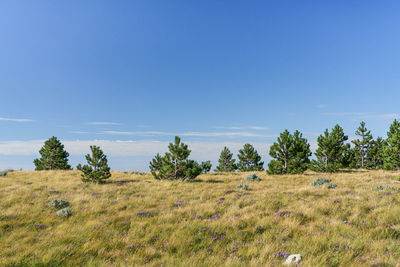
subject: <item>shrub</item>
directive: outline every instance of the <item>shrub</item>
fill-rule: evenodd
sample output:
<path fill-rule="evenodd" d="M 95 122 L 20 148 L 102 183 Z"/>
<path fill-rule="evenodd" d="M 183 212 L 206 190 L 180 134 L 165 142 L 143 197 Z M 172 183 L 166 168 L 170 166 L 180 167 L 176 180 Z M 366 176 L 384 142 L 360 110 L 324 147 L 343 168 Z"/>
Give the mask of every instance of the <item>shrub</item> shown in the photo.
<path fill-rule="evenodd" d="M 330 179 L 321 178 L 317 178 L 312 182 L 311 183 L 312 186 L 319 187 L 324 186 L 328 188 L 329 189 L 333 189 L 337 187 L 337 184 L 333 183 Z"/>
<path fill-rule="evenodd" d="M 258 176 L 254 174 L 251 174 L 245 177 L 245 181 L 254 182 L 262 181 L 261 180 Z"/>
<path fill-rule="evenodd" d="M 0 177 L 3 177 L 7 175 L 8 171 L 0 171 Z"/>
<path fill-rule="evenodd" d="M 324 185 L 329 189 L 333 189 L 337 187 L 337 184 L 333 183 L 328 183 Z"/>
<path fill-rule="evenodd" d="M 318 178 L 316 179 L 312 182 L 311 183 L 312 186 L 323 186 L 325 184 L 333 182 L 329 179 L 322 178 Z"/>
<path fill-rule="evenodd" d="M 146 175 L 149 173 L 145 171 L 135 170 L 133 171 L 131 171 L 130 174 L 133 175 Z M 127 172 L 125 173 L 130 173 L 128 172 Z"/>
<path fill-rule="evenodd" d="M 66 207 L 66 208 L 61 209 L 56 212 L 57 215 L 63 217 L 67 217 L 71 216 L 72 212 L 72 209 L 70 207 Z"/>
<path fill-rule="evenodd" d="M 248 185 L 244 184 L 238 184 L 236 187 L 241 190 L 249 190 L 250 189 Z"/>
<path fill-rule="evenodd" d="M 55 199 L 54 199 L 50 201 L 49 206 L 52 207 L 56 208 L 57 209 L 62 209 L 70 206 L 70 203 L 68 201 L 60 199 L 61 200 Z"/>
<path fill-rule="evenodd" d="M 399 189 L 392 186 L 386 185 L 379 185 L 375 187 L 374 186 L 373 190 L 386 190 L 384 189 L 392 190 L 396 190 L 396 191 Z"/>

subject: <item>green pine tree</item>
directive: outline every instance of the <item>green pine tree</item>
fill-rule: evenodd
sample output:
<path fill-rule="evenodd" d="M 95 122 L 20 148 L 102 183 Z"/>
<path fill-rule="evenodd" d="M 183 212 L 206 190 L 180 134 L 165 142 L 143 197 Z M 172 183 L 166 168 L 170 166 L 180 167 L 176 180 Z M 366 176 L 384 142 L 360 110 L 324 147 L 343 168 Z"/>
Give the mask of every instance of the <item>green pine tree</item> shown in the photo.
<path fill-rule="evenodd" d="M 201 163 L 202 173 L 206 173 L 210 172 L 211 168 L 212 168 L 212 164 L 211 161 L 207 160 L 209 161 L 205 161 Z"/>
<path fill-rule="evenodd" d="M 106 156 L 101 149 L 97 146 L 90 146 L 91 151 L 91 155 L 89 154 L 85 155 L 88 165 L 81 166 L 79 163 L 77 169 L 83 172 L 82 177 L 82 182 L 91 182 L 100 184 L 105 183 L 106 179 L 111 177 L 110 169 L 108 165 L 108 161 Z"/>
<path fill-rule="evenodd" d="M 357 135 L 361 137 L 361 139 L 357 139 L 352 141 L 352 142 L 355 146 L 354 150 L 355 154 L 356 167 L 359 167 L 364 168 L 368 165 L 367 161 L 368 159 L 367 157 L 368 151 L 371 145 L 371 141 L 373 138 L 370 131 L 365 127 L 366 123 L 362 121 L 359 126 L 355 133 Z"/>
<path fill-rule="evenodd" d="M 388 170 L 398 170 L 400 167 L 400 125 L 399 121 L 395 120 L 394 120 L 387 135 L 386 145 L 383 150 L 384 168 Z"/>
<path fill-rule="evenodd" d="M 301 133 L 297 131 L 292 135 L 287 129 L 282 133 L 281 133 L 276 142 L 271 146 L 269 154 L 273 158 L 268 165 L 268 174 L 286 174 L 303 173 L 307 168 L 310 161 L 309 158 L 311 154 L 310 146 L 307 139 L 303 138 Z"/>
<path fill-rule="evenodd" d="M 235 159 L 233 159 L 233 154 L 227 147 L 223 147 L 225 148 L 221 151 L 220 156 L 218 162 L 219 163 L 215 170 L 215 171 L 220 172 L 232 172 L 236 170 L 237 168 L 236 164 L 235 163 Z"/>
<path fill-rule="evenodd" d="M 383 168 L 384 160 L 384 154 L 383 152 L 386 145 L 385 141 L 380 137 L 379 136 L 376 140 L 372 140 L 370 144 L 370 146 L 367 152 L 367 167 L 373 169 L 378 169 Z"/>
<path fill-rule="evenodd" d="M 45 142 L 43 147 L 42 147 L 39 152 L 42 158 L 38 159 L 34 159 L 34 163 L 36 167 L 35 170 L 70 170 L 71 167 L 68 162 L 69 153 L 64 150 L 64 145 L 54 136 L 46 141 Z"/>
<path fill-rule="evenodd" d="M 176 135 L 174 143 L 170 143 L 168 147 L 170 152 L 165 153 L 164 157 L 161 157 L 158 153 L 155 157 L 150 163 L 150 168 L 151 172 L 156 179 L 181 180 L 192 180 L 202 173 L 202 167 L 198 163 L 192 160 L 187 160 L 191 152 L 186 144 L 182 143 L 180 138 Z"/>
<path fill-rule="evenodd" d="M 337 123 L 330 133 L 327 128 L 324 133 L 317 138 L 318 146 L 315 154 L 318 160 L 312 160 L 312 166 L 314 170 L 319 171 L 323 171 L 334 172 L 343 167 L 343 161 L 346 157 L 346 153 L 348 153 L 350 148 L 350 144 L 344 143 L 348 140 L 348 136 L 344 135 L 343 128 L 341 128 Z"/>
<path fill-rule="evenodd" d="M 238 169 L 243 172 L 250 171 L 259 171 L 263 170 L 263 166 L 264 162 L 261 162 L 261 157 L 251 144 L 245 144 L 243 148 L 239 150 L 238 158 L 239 160 L 238 165 Z"/>

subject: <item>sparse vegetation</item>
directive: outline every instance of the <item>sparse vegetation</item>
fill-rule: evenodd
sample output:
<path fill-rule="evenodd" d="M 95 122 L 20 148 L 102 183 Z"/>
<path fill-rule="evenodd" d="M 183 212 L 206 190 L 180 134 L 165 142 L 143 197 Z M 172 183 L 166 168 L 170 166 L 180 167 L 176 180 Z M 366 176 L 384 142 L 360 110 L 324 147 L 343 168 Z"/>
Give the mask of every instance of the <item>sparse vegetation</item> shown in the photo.
<path fill-rule="evenodd" d="M 371 190 L 377 186 L 384 184 L 396 188 L 400 172 L 366 171 L 343 173 L 325 174 L 324 178 L 340 184 L 336 190 L 326 190 L 309 185 L 310 181 L 315 180 L 319 175 L 310 171 L 303 175 L 282 175 L 278 177 L 267 176 L 265 172 L 253 172 L 263 180 L 251 184 L 251 190 L 236 189 L 237 184 L 243 184 L 243 176 L 235 173 L 200 175 L 197 183 L 183 183 L 179 181 L 155 180 L 150 174 L 133 176 L 128 173 L 114 172 L 107 185 L 82 184 L 79 171 L 13 172 L 2 178 L 0 184 L 0 266 L 131 266 L 135 265 L 166 266 L 280 266 L 284 260 L 285 253 L 300 253 L 302 257 L 301 266 L 369 266 L 381 262 L 395 267 L 400 259 L 400 251 L 398 247 L 400 206 L 397 204 L 400 192 L 396 190 Z M 44 208 L 57 194 L 57 199 L 69 200 L 73 213 L 69 218 L 58 216 L 53 208 Z M 213 178 L 219 183 L 207 183 Z"/>

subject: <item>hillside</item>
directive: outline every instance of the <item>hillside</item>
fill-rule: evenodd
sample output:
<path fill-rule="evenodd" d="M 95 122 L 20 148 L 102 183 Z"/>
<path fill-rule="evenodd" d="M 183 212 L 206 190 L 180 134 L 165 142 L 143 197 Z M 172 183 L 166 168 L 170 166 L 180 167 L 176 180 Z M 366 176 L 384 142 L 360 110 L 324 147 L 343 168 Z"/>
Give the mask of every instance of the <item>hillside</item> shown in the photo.
<path fill-rule="evenodd" d="M 301 266 L 371 266 L 395 266 L 400 264 L 400 211 L 399 192 L 393 189 L 371 190 L 376 186 L 385 184 L 398 188 L 400 173 L 379 171 L 358 171 L 336 174 L 326 174 L 308 173 L 304 175 L 282 176 L 267 176 L 264 171 L 256 174 L 263 180 L 259 182 L 244 182 L 245 173 L 215 174 L 200 175 L 194 183 L 159 181 L 148 175 L 133 175 L 115 171 L 108 185 L 82 184 L 78 171 L 53 171 L 27 172 L 17 171 L 0 178 L 0 266 L 55 266 L 59 265 L 102 266 L 127 266 L 138 265 L 163 266 L 278 266 L 285 260 L 283 253 L 302 254 Z M 56 209 L 47 206 L 51 199 L 64 199 L 70 201 L 73 214 L 68 218 L 56 216 Z M 339 186 L 335 189 L 311 186 L 310 182 L 318 177 L 330 178 Z M 249 185 L 249 191 L 236 189 L 236 185 L 242 183 Z"/>

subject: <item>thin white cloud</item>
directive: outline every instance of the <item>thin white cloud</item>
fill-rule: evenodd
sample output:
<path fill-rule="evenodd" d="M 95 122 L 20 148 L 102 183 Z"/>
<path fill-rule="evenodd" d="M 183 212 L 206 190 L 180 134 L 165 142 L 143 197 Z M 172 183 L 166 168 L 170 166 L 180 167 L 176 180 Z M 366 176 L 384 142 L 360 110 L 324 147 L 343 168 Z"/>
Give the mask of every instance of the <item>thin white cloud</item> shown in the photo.
<path fill-rule="evenodd" d="M 173 136 L 178 135 L 176 136 L 199 137 L 262 137 L 266 138 L 277 137 L 277 134 L 261 134 L 249 132 L 190 132 L 176 133 L 170 132 L 148 131 L 136 132 L 122 131 L 102 131 L 97 134 L 114 135 L 137 136 Z"/>
<path fill-rule="evenodd" d="M 79 140 L 69 141 L 62 140 L 66 150 L 72 155 L 83 155 L 89 153 L 90 145 L 95 145 L 100 146 L 107 155 L 115 157 L 136 156 L 151 157 L 158 153 L 162 154 L 167 151 L 169 142 L 148 140 L 135 141 L 131 140 L 127 141 L 113 140 Z M 190 157 L 196 160 L 210 160 L 214 161 L 218 160 L 219 154 L 226 145 L 235 155 L 240 148 L 241 149 L 246 142 L 217 142 L 195 141 L 182 141 L 188 145 L 192 152 Z M 3 155 L 26 156 L 36 156 L 46 140 L 31 140 L 29 141 L 18 141 L 0 142 L 0 154 Z M 263 157 L 266 157 L 271 143 L 250 142 Z"/>
<path fill-rule="evenodd" d="M 269 128 L 260 126 L 218 126 L 213 128 L 220 129 L 237 130 L 244 130 L 248 129 L 255 130 L 269 130 Z"/>
<path fill-rule="evenodd" d="M 102 131 L 96 134 L 113 135 L 132 136 L 167 136 L 174 135 L 174 133 L 165 132 L 157 131 Z"/>
<path fill-rule="evenodd" d="M 368 119 L 372 118 L 379 119 L 396 119 L 400 118 L 400 114 L 396 113 L 381 113 L 383 114 L 376 113 L 356 112 L 332 112 L 330 113 L 321 113 L 321 115 L 328 116 L 346 116 L 361 119 Z"/>
<path fill-rule="evenodd" d="M 185 132 L 177 135 L 182 136 L 190 136 L 195 137 L 193 136 L 202 137 L 263 137 L 268 138 L 275 137 L 278 135 L 272 134 L 260 134 L 249 132 Z"/>
<path fill-rule="evenodd" d="M 19 122 L 35 122 L 35 120 L 29 119 L 22 119 L 12 118 L 8 118 L 0 117 L 0 121 L 4 121 Z"/>
<path fill-rule="evenodd" d="M 318 104 L 316 107 L 320 109 L 321 109 L 328 107 L 324 104 Z"/>
<path fill-rule="evenodd" d="M 90 132 L 82 131 L 70 131 L 70 133 L 77 134 L 90 134 Z"/>
<path fill-rule="evenodd" d="M 85 124 L 90 125 L 121 125 L 120 123 L 112 122 L 88 122 Z"/>

